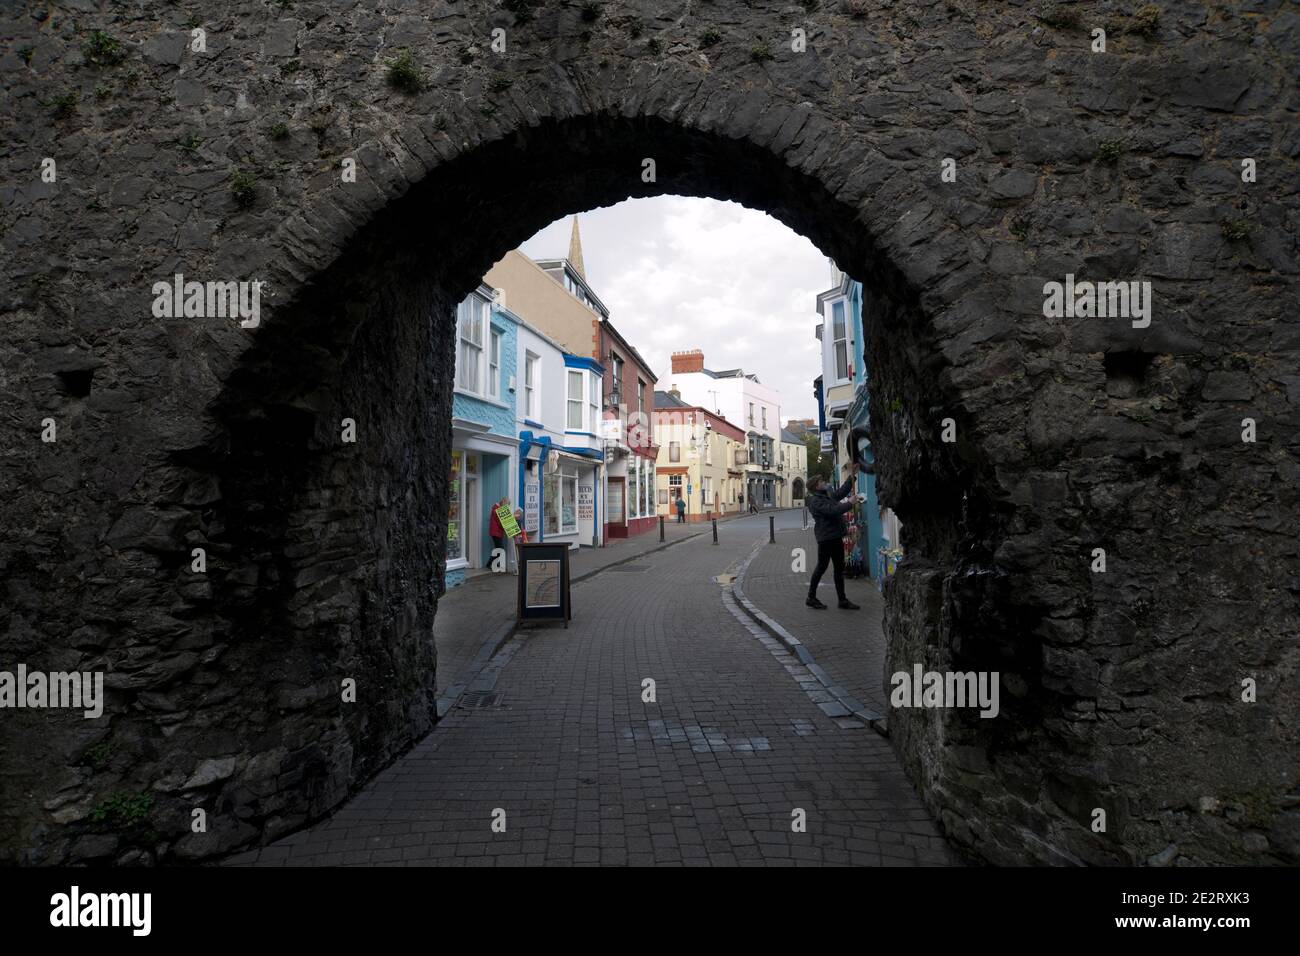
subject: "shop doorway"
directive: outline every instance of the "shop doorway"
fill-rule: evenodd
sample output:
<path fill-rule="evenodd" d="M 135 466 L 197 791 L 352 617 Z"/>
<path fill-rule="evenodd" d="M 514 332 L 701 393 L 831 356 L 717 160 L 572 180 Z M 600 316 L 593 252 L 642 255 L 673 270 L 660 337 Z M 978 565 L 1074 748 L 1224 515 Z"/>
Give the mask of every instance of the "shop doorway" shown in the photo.
<path fill-rule="evenodd" d="M 626 479 L 622 477 L 609 477 L 607 487 L 607 502 L 608 514 L 607 518 L 608 532 L 609 537 L 627 537 L 625 495 Z"/>

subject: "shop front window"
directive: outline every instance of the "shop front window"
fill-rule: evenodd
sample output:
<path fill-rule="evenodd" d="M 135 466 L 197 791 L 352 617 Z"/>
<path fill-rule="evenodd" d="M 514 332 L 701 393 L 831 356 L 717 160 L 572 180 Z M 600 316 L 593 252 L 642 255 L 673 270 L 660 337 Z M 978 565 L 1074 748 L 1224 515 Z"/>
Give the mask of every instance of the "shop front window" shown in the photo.
<path fill-rule="evenodd" d="M 570 473 L 566 471 L 561 477 L 561 533 L 577 531 L 577 474 L 575 470 Z"/>
<path fill-rule="evenodd" d="M 543 487 L 543 497 L 544 517 L 543 526 L 544 534 L 563 534 L 577 531 L 577 474 L 576 465 L 562 465 L 559 472 L 545 476 Z"/>
<path fill-rule="evenodd" d="M 463 453 L 453 448 L 451 456 L 451 470 L 449 478 L 449 512 L 447 528 L 446 553 L 447 562 L 463 558 L 462 541 L 463 521 L 462 517 L 463 509 L 463 477 L 462 473 L 463 461 Z"/>

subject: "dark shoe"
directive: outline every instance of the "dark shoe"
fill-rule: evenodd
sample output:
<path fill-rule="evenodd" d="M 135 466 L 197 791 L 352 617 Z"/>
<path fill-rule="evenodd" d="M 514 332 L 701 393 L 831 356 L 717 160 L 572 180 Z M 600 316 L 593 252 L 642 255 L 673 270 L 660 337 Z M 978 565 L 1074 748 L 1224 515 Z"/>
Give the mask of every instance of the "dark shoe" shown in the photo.
<path fill-rule="evenodd" d="M 860 609 L 859 605 L 847 599 L 840 599 L 837 606 L 841 609 L 855 610 Z"/>
<path fill-rule="evenodd" d="M 815 597 L 809 597 L 806 601 L 806 606 L 816 609 L 825 609 L 828 607 Z"/>

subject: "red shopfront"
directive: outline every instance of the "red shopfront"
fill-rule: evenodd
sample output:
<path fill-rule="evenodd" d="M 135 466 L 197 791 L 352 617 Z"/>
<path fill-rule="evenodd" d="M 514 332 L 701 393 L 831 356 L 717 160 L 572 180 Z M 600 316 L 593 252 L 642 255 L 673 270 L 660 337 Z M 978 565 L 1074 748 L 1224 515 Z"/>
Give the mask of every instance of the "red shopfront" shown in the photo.
<path fill-rule="evenodd" d="M 658 526 L 654 503 L 655 473 L 655 459 L 636 451 L 631 451 L 609 461 L 606 491 L 606 534 L 612 538 L 625 538 L 649 531 Z"/>

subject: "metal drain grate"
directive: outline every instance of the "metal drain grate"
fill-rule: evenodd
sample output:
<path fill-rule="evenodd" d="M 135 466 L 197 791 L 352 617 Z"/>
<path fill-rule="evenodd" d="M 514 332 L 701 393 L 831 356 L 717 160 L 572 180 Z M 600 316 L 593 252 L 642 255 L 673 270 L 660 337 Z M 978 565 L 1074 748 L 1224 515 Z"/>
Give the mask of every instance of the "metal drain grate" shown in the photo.
<path fill-rule="evenodd" d="M 457 706 L 467 709 L 476 709 L 496 707 L 500 705 L 503 694 L 487 691 L 472 691 L 466 693 L 460 700 Z"/>

